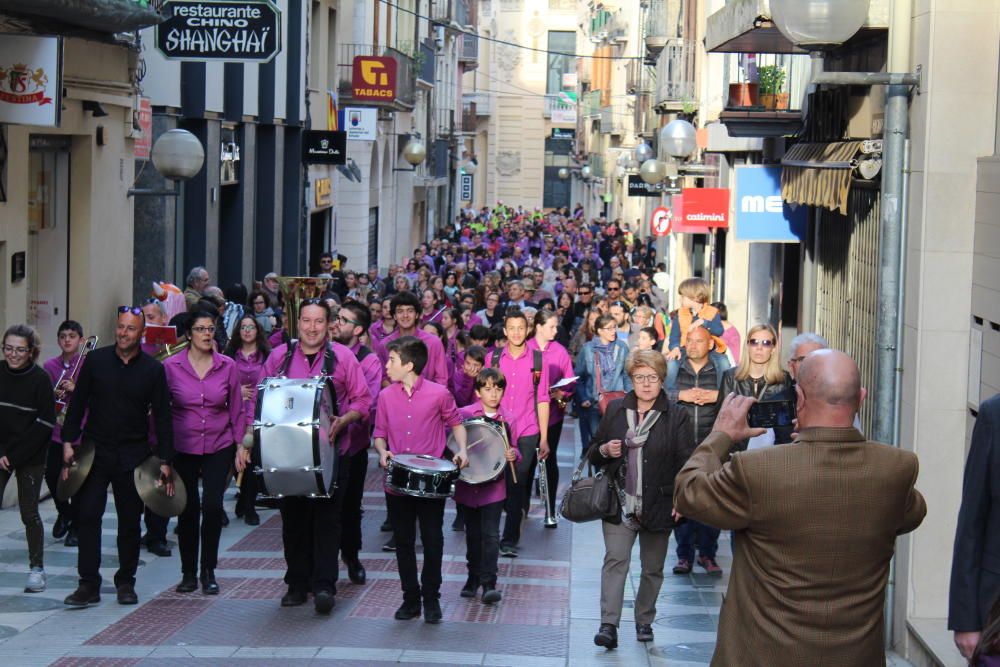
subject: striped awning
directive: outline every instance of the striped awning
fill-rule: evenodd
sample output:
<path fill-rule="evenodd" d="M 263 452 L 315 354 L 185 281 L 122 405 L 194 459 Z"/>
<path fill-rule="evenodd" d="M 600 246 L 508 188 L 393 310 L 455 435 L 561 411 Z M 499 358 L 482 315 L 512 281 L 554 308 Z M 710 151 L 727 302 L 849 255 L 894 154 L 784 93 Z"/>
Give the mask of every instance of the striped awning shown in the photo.
<path fill-rule="evenodd" d="M 781 196 L 787 203 L 827 208 L 831 210 L 838 210 L 845 216 L 848 211 L 848 194 L 857 156 L 862 146 L 860 141 L 825 143 L 803 143 L 793 146 L 782 159 Z"/>

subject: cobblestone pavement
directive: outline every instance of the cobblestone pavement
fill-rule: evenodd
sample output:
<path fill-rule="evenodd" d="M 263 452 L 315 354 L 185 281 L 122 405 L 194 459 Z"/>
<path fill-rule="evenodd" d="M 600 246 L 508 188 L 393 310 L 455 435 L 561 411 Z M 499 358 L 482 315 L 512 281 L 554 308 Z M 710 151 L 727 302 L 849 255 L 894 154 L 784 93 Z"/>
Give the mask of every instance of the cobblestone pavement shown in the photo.
<path fill-rule="evenodd" d="M 68 610 L 61 600 L 76 587 L 76 552 L 49 537 L 45 557 L 49 588 L 41 594 L 23 594 L 27 557 L 20 518 L 15 510 L 0 511 L 0 663 L 19 666 L 54 665 L 60 667 L 158 665 L 352 665 L 512 665 L 519 667 L 603 665 L 667 665 L 688 667 L 710 662 L 719 610 L 727 579 L 696 573 L 679 577 L 668 573 L 675 559 L 671 550 L 654 628 L 657 640 L 647 645 L 634 641 L 632 603 L 639 563 L 633 559 L 617 651 L 604 651 L 591 641 L 599 623 L 600 564 L 604 548 L 598 524 L 573 525 L 563 520 L 555 531 L 541 527 L 542 509 L 536 499 L 523 535 L 519 559 L 501 559 L 499 584 L 504 600 L 493 607 L 457 595 L 466 577 L 464 534 L 449 530 L 455 507 L 450 501 L 446 513 L 442 598 L 444 623 L 433 627 L 419 620 L 400 622 L 391 618 L 401 599 L 394 555 L 380 550 L 388 534 L 378 532 L 385 515 L 385 501 L 372 456 L 365 498 L 363 561 L 369 576 L 364 586 L 350 584 L 342 570 L 334 612 L 328 617 L 316 616 L 311 605 L 281 609 L 278 602 L 285 590 L 279 515 L 274 510 L 261 510 L 262 525 L 252 529 L 233 516 L 232 488 L 226 503 L 232 522 L 223 532 L 218 573 L 220 596 L 173 593 L 180 574 L 176 544 L 173 557 L 159 558 L 143 551 L 137 583 L 139 607 L 117 606 L 110 581 L 117 564 L 114 543 L 116 525 L 111 497 L 103 526 L 103 601 L 85 610 Z M 559 457 L 563 488 L 568 482 L 578 449 L 574 427 L 567 424 Z M 724 534 L 718 560 L 728 574 L 730 564 L 728 537 Z M 41 505 L 48 534 L 56 514 L 50 500 Z"/>

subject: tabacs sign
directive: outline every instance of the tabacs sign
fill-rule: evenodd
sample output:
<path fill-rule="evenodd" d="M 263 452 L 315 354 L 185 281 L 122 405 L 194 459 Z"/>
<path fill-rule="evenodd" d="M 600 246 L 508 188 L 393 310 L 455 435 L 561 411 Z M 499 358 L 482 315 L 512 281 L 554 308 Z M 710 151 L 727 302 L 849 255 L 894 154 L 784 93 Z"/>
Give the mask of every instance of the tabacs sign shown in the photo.
<path fill-rule="evenodd" d="M 214 0 L 166 0 L 161 13 L 167 18 L 156 27 L 156 47 L 168 59 L 189 61 L 270 62 L 281 50 L 281 12 L 267 0 L 220 1 Z"/>
<path fill-rule="evenodd" d="M 355 56 L 352 62 L 352 96 L 357 101 L 393 102 L 396 97 L 397 75 L 397 63 L 392 57 L 366 56 Z"/>
<path fill-rule="evenodd" d="M 323 164 L 342 165 L 346 164 L 346 148 L 347 136 L 345 131 L 305 131 L 303 135 L 302 162 L 309 164 Z"/>

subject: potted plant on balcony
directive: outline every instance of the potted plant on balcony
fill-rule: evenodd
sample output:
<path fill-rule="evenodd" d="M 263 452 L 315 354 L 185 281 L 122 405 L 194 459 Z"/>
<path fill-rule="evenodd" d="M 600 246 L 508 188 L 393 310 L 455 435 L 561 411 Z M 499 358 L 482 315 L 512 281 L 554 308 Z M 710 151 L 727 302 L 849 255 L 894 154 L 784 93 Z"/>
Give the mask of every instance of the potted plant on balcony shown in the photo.
<path fill-rule="evenodd" d="M 760 104 L 758 92 L 759 92 L 759 87 L 757 83 L 749 82 L 741 82 L 737 83 L 729 83 L 727 108 L 738 108 L 758 106 Z"/>
<path fill-rule="evenodd" d="M 760 101 L 765 108 L 771 110 L 788 108 L 789 94 L 782 92 L 786 77 L 785 69 L 777 65 L 767 65 L 758 68 L 758 77 L 760 88 Z"/>

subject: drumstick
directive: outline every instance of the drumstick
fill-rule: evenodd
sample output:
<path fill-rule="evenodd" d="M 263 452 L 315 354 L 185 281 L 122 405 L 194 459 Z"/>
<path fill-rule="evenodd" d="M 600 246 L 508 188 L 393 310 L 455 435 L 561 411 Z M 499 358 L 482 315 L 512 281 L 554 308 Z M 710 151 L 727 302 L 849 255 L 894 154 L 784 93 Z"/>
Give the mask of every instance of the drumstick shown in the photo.
<path fill-rule="evenodd" d="M 508 461 L 508 465 L 509 465 L 513 483 L 517 485 L 517 478 L 515 469 L 513 461 Z M 505 453 L 510 450 L 510 445 L 505 435 L 504 440 Z"/>
<path fill-rule="evenodd" d="M 236 484 L 237 488 L 241 488 L 244 471 L 240 471 L 237 476 L 236 479 Z"/>

